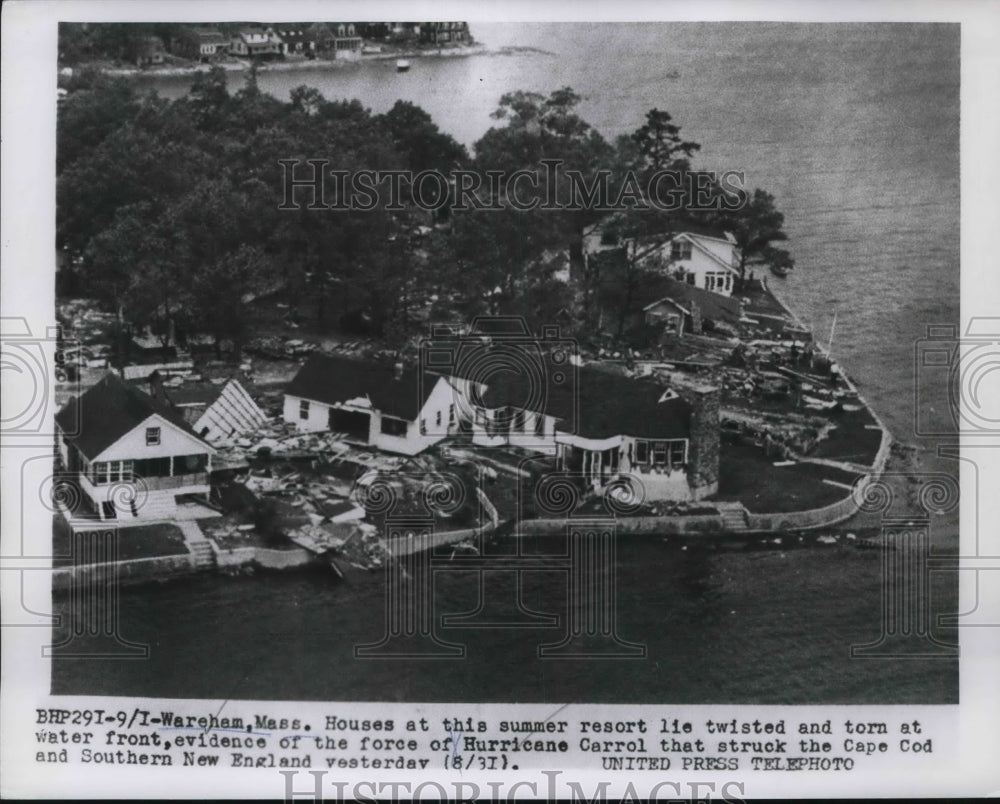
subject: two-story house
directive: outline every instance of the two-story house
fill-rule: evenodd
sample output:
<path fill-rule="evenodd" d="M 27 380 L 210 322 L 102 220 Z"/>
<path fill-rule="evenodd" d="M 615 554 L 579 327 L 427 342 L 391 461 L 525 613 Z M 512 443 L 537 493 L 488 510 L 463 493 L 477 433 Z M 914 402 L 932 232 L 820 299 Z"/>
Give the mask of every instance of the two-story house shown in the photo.
<path fill-rule="evenodd" d="M 588 227 L 583 234 L 583 249 L 585 261 L 597 253 L 614 249 L 623 249 L 626 258 L 642 266 L 679 279 L 697 288 L 730 297 L 739 275 L 739 254 L 736 242 L 731 234 L 708 227 L 695 227 L 687 223 L 683 231 L 638 237 L 618 237 L 606 220 Z"/>

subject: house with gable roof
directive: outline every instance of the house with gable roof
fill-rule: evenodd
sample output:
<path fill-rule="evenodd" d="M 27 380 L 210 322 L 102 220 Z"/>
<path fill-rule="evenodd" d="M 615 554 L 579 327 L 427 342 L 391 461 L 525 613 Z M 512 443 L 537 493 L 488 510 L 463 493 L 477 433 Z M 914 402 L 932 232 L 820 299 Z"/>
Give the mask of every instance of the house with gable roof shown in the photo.
<path fill-rule="evenodd" d="M 605 220 L 588 227 L 583 233 L 583 248 L 585 260 L 595 253 L 620 248 L 628 259 L 635 259 L 640 264 L 678 278 L 697 288 L 725 296 L 731 296 L 736 281 L 739 277 L 739 252 L 735 239 L 731 234 L 712 227 L 685 222 L 680 232 L 619 239 Z"/>
<path fill-rule="evenodd" d="M 174 518 L 179 505 L 191 498 L 207 499 L 210 492 L 209 476 L 214 448 L 194 432 L 181 413 L 109 372 L 96 384 L 80 396 L 71 398 L 56 415 L 57 447 L 64 467 L 77 483 L 87 505 L 103 520 Z"/>
<path fill-rule="evenodd" d="M 294 377 L 285 392 L 283 418 L 303 432 L 340 432 L 350 441 L 394 453 L 414 455 L 440 441 L 458 427 L 455 391 L 443 376 L 421 376 L 418 370 L 398 364 L 389 365 L 338 356 L 313 353 Z"/>

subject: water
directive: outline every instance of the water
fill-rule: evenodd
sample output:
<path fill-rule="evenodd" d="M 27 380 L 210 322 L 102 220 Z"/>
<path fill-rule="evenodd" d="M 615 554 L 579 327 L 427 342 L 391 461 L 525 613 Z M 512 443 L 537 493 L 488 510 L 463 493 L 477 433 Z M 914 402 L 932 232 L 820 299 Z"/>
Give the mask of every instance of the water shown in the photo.
<path fill-rule="evenodd" d="M 652 24 L 602 25 L 476 25 L 473 33 L 491 49 L 513 44 L 535 51 L 415 60 L 410 73 L 397 75 L 390 60 L 327 70 L 261 72 L 260 86 L 282 98 L 303 82 L 318 87 L 328 99 L 357 97 L 378 113 L 402 97 L 426 108 L 441 128 L 470 146 L 493 122 L 489 116 L 502 93 L 517 89 L 548 91 L 569 85 L 584 97 L 579 112 L 609 139 L 637 128 L 650 107 L 669 110 L 688 138 L 702 143 L 698 167 L 747 170 L 747 184 L 774 193 L 798 267 L 789 280 L 771 282 L 825 342 L 835 313 L 834 353 L 896 435 L 925 449 L 932 444 L 914 437 L 914 347 L 928 324 L 957 323 L 959 312 L 959 35 L 957 26 L 906 25 Z M 355 662 L 351 646 L 377 638 L 381 628 L 383 586 L 376 581 L 335 585 L 326 574 L 298 573 L 235 578 L 211 577 L 123 591 L 123 633 L 153 646 L 150 662 L 54 662 L 54 691 L 145 695 L 346 700 L 439 700 L 719 702 L 943 702 L 957 700 L 957 663 L 850 660 L 848 645 L 875 640 L 879 631 L 878 553 L 820 547 L 758 552 L 684 551 L 656 540 L 625 540 L 620 550 L 621 636 L 648 645 L 648 659 L 628 662 L 541 662 L 534 649 L 553 632 L 461 632 L 469 654 L 463 662 Z M 438 580 L 441 612 L 469 609 L 476 588 L 469 575 L 448 572 Z M 558 611 L 561 582 L 549 574 L 531 573 L 528 592 Z M 940 423 L 947 413 L 945 388 L 923 387 L 918 397 Z M 944 611 L 954 607 L 955 578 L 936 578 L 934 605 Z M 191 78 L 141 79 L 169 97 L 185 92 Z M 935 523 L 934 542 L 947 550 L 957 547 L 957 522 Z M 245 79 L 232 73 L 232 90 Z"/>

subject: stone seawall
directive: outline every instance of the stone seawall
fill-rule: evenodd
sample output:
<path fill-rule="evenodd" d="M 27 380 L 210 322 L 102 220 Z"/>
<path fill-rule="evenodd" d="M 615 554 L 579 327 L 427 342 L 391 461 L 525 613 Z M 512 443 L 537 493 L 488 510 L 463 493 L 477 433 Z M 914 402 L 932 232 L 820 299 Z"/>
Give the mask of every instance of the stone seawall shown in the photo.
<path fill-rule="evenodd" d="M 193 574 L 199 571 L 193 556 L 188 554 L 123 561 L 111 564 L 91 564 L 54 568 L 52 572 L 52 589 L 68 589 L 75 584 L 105 584 L 113 580 L 122 585 L 128 585 L 166 578 Z"/>

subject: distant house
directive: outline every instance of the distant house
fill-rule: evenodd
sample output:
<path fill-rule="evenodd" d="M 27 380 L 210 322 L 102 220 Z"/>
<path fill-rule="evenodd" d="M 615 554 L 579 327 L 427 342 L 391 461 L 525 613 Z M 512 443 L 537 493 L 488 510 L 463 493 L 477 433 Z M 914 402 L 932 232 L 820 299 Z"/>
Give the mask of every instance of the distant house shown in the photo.
<path fill-rule="evenodd" d="M 164 62 L 166 51 L 163 41 L 157 36 L 144 36 L 137 40 L 134 47 L 134 56 L 136 64 L 140 66 L 160 65 Z"/>
<path fill-rule="evenodd" d="M 210 491 L 209 476 L 214 448 L 196 434 L 180 413 L 135 387 L 129 385 L 113 373 L 109 373 L 80 397 L 72 397 L 56 415 L 57 447 L 64 466 L 77 482 L 84 499 L 102 520 L 174 518 L 179 504 L 191 497 L 207 499 Z"/>
<path fill-rule="evenodd" d="M 287 26 L 282 25 L 277 28 L 277 33 L 283 41 L 286 55 L 310 57 L 315 56 L 318 49 L 317 42 L 312 31 L 307 27 L 301 25 L 297 26 Z"/>
<path fill-rule="evenodd" d="M 187 32 L 179 41 L 179 49 L 181 54 L 188 58 L 204 61 L 210 61 L 226 54 L 230 46 L 230 41 L 219 30 L 206 28 L 195 28 Z"/>
<path fill-rule="evenodd" d="M 660 270 L 665 274 L 679 278 L 695 287 L 725 296 L 732 295 L 735 280 L 739 278 L 739 255 L 735 239 L 728 233 L 706 227 L 695 227 L 686 223 L 684 230 L 671 235 L 654 235 L 637 238 L 618 238 L 604 220 L 584 230 L 583 245 L 585 260 L 597 253 L 613 249 L 623 249 L 627 258 Z"/>
<path fill-rule="evenodd" d="M 362 39 L 358 30 L 358 26 L 354 23 L 341 23 L 332 23 L 332 31 L 334 35 L 333 42 L 333 49 L 336 55 L 342 55 L 351 54 L 358 52 L 362 49 Z"/>
<path fill-rule="evenodd" d="M 458 425 L 454 391 L 444 377 L 422 376 L 414 369 L 368 362 L 337 356 L 313 354 L 295 376 L 285 392 L 283 419 L 305 432 L 335 432 L 344 434 L 349 440 L 390 452 L 414 455 L 440 441 Z"/>
<path fill-rule="evenodd" d="M 737 326 L 742 314 L 740 302 L 736 299 L 698 288 L 686 282 L 662 277 L 655 285 L 655 290 L 660 297 L 642 309 L 645 324 L 662 324 L 667 332 L 680 336 L 687 332 L 699 334 L 706 330 L 716 330 L 732 334 L 737 334 Z"/>
<path fill-rule="evenodd" d="M 398 42 L 414 42 L 419 40 L 421 35 L 421 24 L 412 22 L 388 22 L 388 38 L 393 41 Z"/>
<path fill-rule="evenodd" d="M 419 31 L 421 41 L 430 44 L 461 44 L 469 41 L 468 22 L 422 22 Z"/>
<path fill-rule="evenodd" d="M 307 30 L 307 34 L 311 40 L 315 43 L 316 51 L 322 53 L 333 50 L 336 37 L 327 24 L 318 22 L 309 24 Z"/>
<path fill-rule="evenodd" d="M 230 54 L 252 58 L 261 58 L 265 59 L 279 57 L 285 53 L 287 49 L 285 44 L 281 37 L 271 28 L 261 29 L 249 28 L 238 31 L 230 40 Z"/>
<path fill-rule="evenodd" d="M 357 23 L 358 34 L 364 38 L 372 40 L 383 40 L 390 35 L 390 23 L 380 22 L 365 22 Z"/>

